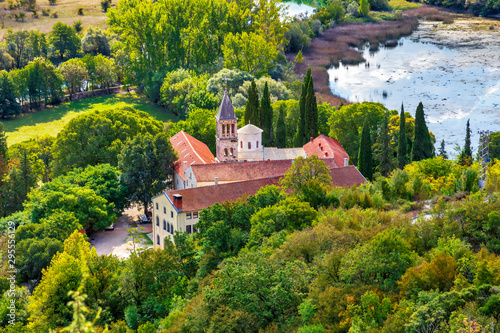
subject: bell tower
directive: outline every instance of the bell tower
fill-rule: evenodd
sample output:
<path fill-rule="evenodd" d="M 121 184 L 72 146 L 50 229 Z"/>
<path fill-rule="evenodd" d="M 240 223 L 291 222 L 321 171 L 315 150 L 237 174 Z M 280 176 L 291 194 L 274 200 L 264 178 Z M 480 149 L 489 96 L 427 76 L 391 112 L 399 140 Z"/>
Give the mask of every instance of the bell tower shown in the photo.
<path fill-rule="evenodd" d="M 216 117 L 216 156 L 219 162 L 232 161 L 237 161 L 238 149 L 237 119 L 237 118 L 226 89 Z"/>

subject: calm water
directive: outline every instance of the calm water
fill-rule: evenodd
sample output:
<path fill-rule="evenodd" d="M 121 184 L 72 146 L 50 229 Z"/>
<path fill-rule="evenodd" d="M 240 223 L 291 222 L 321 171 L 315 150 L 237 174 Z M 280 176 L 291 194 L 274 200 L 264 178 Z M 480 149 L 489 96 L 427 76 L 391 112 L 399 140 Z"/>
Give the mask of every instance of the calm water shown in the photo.
<path fill-rule="evenodd" d="M 284 2 L 284 4 L 288 6 L 288 10 L 287 11 L 289 16 L 294 17 L 302 14 L 307 17 L 313 14 L 314 8 L 308 5 L 302 4 L 298 4 L 294 2 Z"/>
<path fill-rule="evenodd" d="M 436 30 L 436 26 L 423 25 L 410 37 L 400 39 L 397 48 L 382 48 L 376 53 L 369 52 L 368 48 L 361 50 L 367 62 L 356 66 L 342 66 L 329 69 L 331 91 L 353 102 L 371 101 L 383 103 L 389 109 L 399 110 L 403 102 L 406 110 L 414 115 L 417 104 L 422 100 L 430 129 L 436 136 L 437 144 L 445 138 L 448 152 L 452 152 L 452 147 L 456 144 L 463 145 L 465 134 L 465 123 L 470 117 L 473 134 L 473 145 L 477 147 L 477 130 L 484 129 L 500 131 L 500 38 L 495 41 L 490 33 L 486 33 L 485 38 L 465 38 L 457 33 L 451 34 L 446 31 L 440 35 Z M 429 43 L 435 38 L 439 44 Z"/>

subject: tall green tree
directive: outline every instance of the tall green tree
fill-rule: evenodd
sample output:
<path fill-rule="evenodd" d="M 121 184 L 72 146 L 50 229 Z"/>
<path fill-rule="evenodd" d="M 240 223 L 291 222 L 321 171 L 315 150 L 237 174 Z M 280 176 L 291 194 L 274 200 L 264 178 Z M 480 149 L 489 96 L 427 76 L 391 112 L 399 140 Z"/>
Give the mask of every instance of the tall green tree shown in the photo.
<path fill-rule="evenodd" d="M 14 83 L 12 79 L 9 74 L 5 71 L 0 71 L 0 116 L 5 117 L 9 117 L 14 116 L 20 113 L 21 108 L 17 100 L 16 91 Z"/>
<path fill-rule="evenodd" d="M 388 115 L 386 115 L 382 124 L 377 140 L 377 147 L 375 151 L 375 159 L 378 162 L 377 169 L 381 174 L 382 176 L 387 177 L 392 170 L 394 165 L 394 158 L 393 149 L 391 149 L 391 142 L 389 132 L 389 126 L 388 128 L 389 120 Z"/>
<path fill-rule="evenodd" d="M 306 135 L 306 126 L 305 128 L 306 120 L 306 102 L 308 91 L 308 85 L 310 82 L 311 72 L 311 68 L 308 68 L 306 75 L 304 78 L 302 86 L 301 93 L 299 101 L 299 115 L 297 125 L 297 129 L 294 140 L 294 146 L 297 147 L 304 145 L 307 140 Z"/>
<path fill-rule="evenodd" d="M 444 138 L 441 142 L 440 147 L 438 150 L 438 156 L 442 156 L 444 160 L 445 159 L 448 159 L 448 155 L 445 148 L 445 142 Z"/>
<path fill-rule="evenodd" d="M 373 174 L 373 165 L 372 148 L 372 144 L 370 136 L 370 130 L 369 126 L 367 122 L 365 122 L 362 132 L 361 139 L 359 145 L 358 164 L 358 168 L 360 172 L 364 175 L 367 180 L 372 180 Z"/>
<path fill-rule="evenodd" d="M 154 136 L 148 134 L 137 136 L 126 144 L 123 148 L 119 158 L 118 166 L 122 173 L 120 180 L 123 185 L 128 189 L 129 193 L 127 199 L 131 202 L 141 202 L 144 206 L 144 213 L 147 214 L 147 209 L 152 197 L 169 187 L 169 181 L 173 172 L 173 163 L 175 160 L 175 155 L 166 134 L 161 133 Z"/>
<path fill-rule="evenodd" d="M 274 145 L 275 146 L 279 148 L 285 148 L 287 144 L 286 140 L 287 136 L 287 132 L 285 120 L 285 113 L 284 104 L 281 104 L 279 110 L 279 116 L 277 122 L 275 134 L 275 138 Z"/>
<path fill-rule="evenodd" d="M 305 139 L 303 142 L 303 144 L 307 143 L 310 137 L 316 137 L 318 133 L 318 111 L 317 102 L 313 82 L 313 78 L 311 74 L 309 74 L 309 82 L 307 86 L 307 91 L 305 109 Z M 310 72 L 310 68 L 308 71 Z"/>
<path fill-rule="evenodd" d="M 88 80 L 88 72 L 83 61 L 79 59 L 71 59 L 59 65 L 59 69 L 64 79 L 65 84 L 67 89 L 70 96 L 70 100 L 72 99 L 72 95 L 79 92 L 84 87 L 84 83 L 87 78 Z"/>
<path fill-rule="evenodd" d="M 245 123 L 248 124 L 250 123 L 254 125 L 259 126 L 260 122 L 259 101 L 257 88 L 254 80 L 253 79 L 248 91 L 248 98 L 247 103 L 245 109 Z"/>
<path fill-rule="evenodd" d="M 471 119 L 468 119 L 466 125 L 466 133 L 464 147 L 463 152 L 463 156 L 467 157 L 472 159 L 471 137 L 470 120 Z"/>
<path fill-rule="evenodd" d="M 263 135 L 262 142 L 263 146 L 267 146 L 268 147 L 272 145 L 273 139 L 273 110 L 271 106 L 271 101 L 267 82 L 266 82 L 261 100 L 260 109 L 260 116 L 261 118 L 260 125 L 263 130 Z"/>
<path fill-rule="evenodd" d="M 14 159 L 13 164 L 8 174 L 7 187 L 7 193 L 8 201 L 7 205 L 10 212 L 14 212 L 22 209 L 22 205 L 27 198 L 28 194 L 37 184 L 37 176 L 33 169 L 33 166 L 26 150 L 22 150 L 20 156 Z"/>
<path fill-rule="evenodd" d="M 430 134 L 427 127 L 422 102 L 420 102 L 417 108 L 415 116 L 415 128 L 414 141 L 412 147 L 412 161 L 419 161 L 425 159 L 434 157 L 434 148 L 432 143 Z"/>
<path fill-rule="evenodd" d="M 57 22 L 53 27 L 51 32 L 49 34 L 49 42 L 53 47 L 55 52 L 59 55 L 62 60 L 65 55 L 67 55 L 70 57 L 75 57 L 80 48 L 80 39 L 75 29 L 72 27 L 61 22 Z"/>
<path fill-rule="evenodd" d="M 407 160 L 407 143 L 405 125 L 405 119 L 404 108 L 403 103 L 401 107 L 400 120 L 399 131 L 398 150 L 397 154 L 398 164 L 398 168 L 402 170 L 406 164 Z"/>

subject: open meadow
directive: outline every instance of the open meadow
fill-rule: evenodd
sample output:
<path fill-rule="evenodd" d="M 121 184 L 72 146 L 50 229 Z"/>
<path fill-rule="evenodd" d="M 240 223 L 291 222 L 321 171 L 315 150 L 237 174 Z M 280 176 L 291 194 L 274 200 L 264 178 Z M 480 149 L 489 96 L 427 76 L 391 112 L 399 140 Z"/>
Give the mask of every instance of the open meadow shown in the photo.
<path fill-rule="evenodd" d="M 10 120 L 2 120 L 7 136 L 8 145 L 10 145 L 34 138 L 47 135 L 56 136 L 69 121 L 79 115 L 88 112 L 96 110 L 101 110 L 113 108 L 132 107 L 140 111 L 146 112 L 154 118 L 164 122 L 171 121 L 175 121 L 175 116 L 149 101 L 145 97 L 132 93 L 103 96 L 79 100 L 53 107 L 50 107 L 41 111 L 26 114 L 18 116 L 18 118 Z"/>
<path fill-rule="evenodd" d="M 39 30 L 40 32 L 47 33 L 51 31 L 54 24 L 58 22 L 62 22 L 72 26 L 74 21 L 82 20 L 84 28 L 88 26 L 106 28 L 106 13 L 102 11 L 101 4 L 101 0 L 90 0 L 86 1 L 70 0 L 56 0 L 55 5 L 50 5 L 48 0 L 37 0 L 35 6 L 38 18 L 33 17 L 32 11 L 21 9 L 9 10 L 9 1 L 0 1 L 0 39 L 2 39 L 8 29 L 19 30 Z M 16 21 L 13 14 L 18 12 L 24 12 L 25 16 L 24 20 Z M 83 7 L 83 15 L 78 15 L 78 8 Z M 49 16 L 44 16 L 42 12 L 50 10 Z M 112 7 L 117 5 L 112 1 Z M 53 17 L 54 13 L 58 17 Z"/>

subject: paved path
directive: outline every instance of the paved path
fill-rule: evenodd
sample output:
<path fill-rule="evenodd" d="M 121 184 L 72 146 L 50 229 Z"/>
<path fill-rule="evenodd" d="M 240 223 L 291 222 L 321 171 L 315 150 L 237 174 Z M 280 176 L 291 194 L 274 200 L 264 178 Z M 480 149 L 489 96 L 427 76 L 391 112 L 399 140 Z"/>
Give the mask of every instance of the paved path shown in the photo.
<path fill-rule="evenodd" d="M 120 258 L 127 258 L 133 248 L 132 240 L 129 236 L 128 228 L 129 229 L 137 226 L 135 222 L 140 212 L 135 206 L 126 210 L 122 216 L 118 218 L 114 230 L 110 231 L 102 231 L 94 233 L 90 236 L 91 242 L 99 255 L 104 255 L 113 254 Z M 152 223 L 147 223 L 138 225 L 144 229 L 139 232 L 147 234 L 152 233 Z M 136 244 L 136 248 L 145 248 L 153 245 L 150 244 L 145 244 L 143 238 L 141 238 L 141 244 Z"/>

